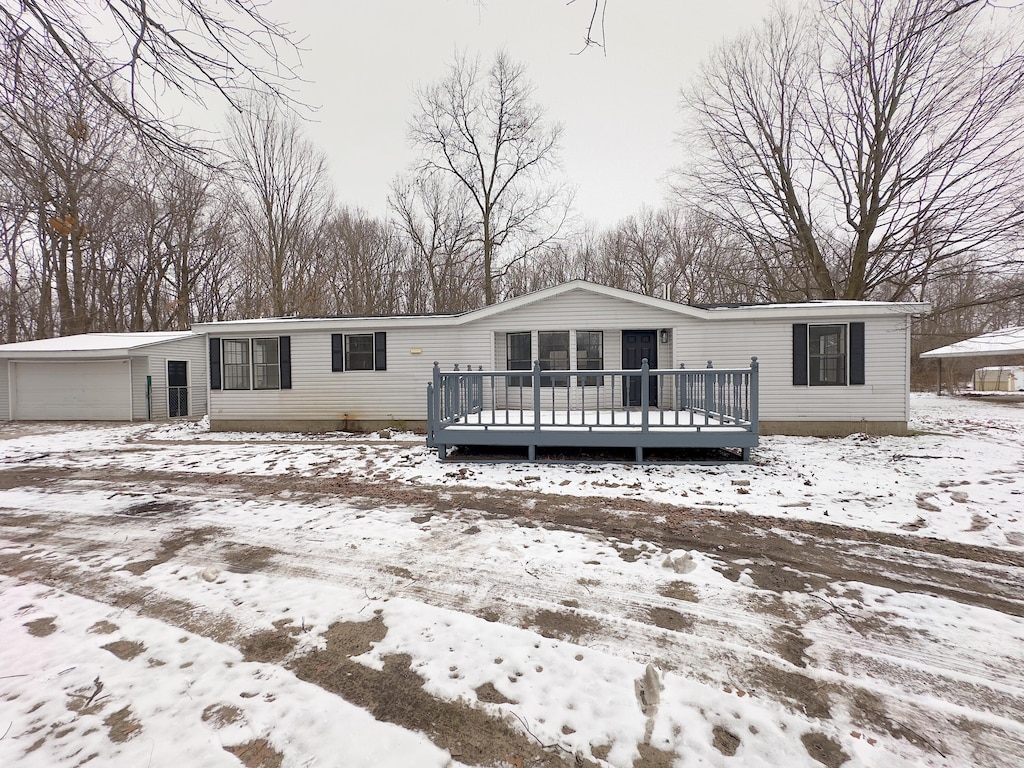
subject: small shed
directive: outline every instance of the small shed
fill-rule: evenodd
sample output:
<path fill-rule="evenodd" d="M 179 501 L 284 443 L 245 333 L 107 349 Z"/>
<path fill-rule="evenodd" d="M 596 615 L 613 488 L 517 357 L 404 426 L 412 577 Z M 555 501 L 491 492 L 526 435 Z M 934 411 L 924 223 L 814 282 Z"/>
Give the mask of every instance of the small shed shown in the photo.
<path fill-rule="evenodd" d="M 93 333 L 0 345 L 0 420 L 53 420 L 142 421 L 205 415 L 207 411 L 207 363 L 203 337 L 190 331 L 177 332 Z"/>
<path fill-rule="evenodd" d="M 1024 391 L 1024 367 L 989 366 L 975 369 L 973 376 L 972 388 L 976 391 L 992 391 L 1013 392 Z"/>

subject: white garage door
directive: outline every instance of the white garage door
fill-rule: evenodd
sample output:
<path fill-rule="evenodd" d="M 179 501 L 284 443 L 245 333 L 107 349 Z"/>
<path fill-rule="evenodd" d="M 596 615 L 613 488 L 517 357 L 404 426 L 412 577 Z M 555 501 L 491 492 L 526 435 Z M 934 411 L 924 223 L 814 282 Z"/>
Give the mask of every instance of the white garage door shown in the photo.
<path fill-rule="evenodd" d="M 112 361 L 42 362 L 17 362 L 14 366 L 14 375 L 12 380 L 13 418 L 27 420 L 131 420 L 130 363 L 126 360 Z"/>

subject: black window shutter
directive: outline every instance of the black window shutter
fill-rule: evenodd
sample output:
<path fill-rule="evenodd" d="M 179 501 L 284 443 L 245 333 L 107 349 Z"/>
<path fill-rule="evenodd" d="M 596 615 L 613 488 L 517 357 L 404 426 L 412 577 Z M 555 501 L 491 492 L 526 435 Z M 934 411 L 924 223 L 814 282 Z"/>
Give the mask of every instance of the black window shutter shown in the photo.
<path fill-rule="evenodd" d="M 343 371 L 343 334 L 336 333 L 331 335 L 331 371 L 336 372 Z"/>
<path fill-rule="evenodd" d="M 850 385 L 865 385 L 865 322 L 852 322 L 849 326 L 850 340 L 849 381 Z"/>
<path fill-rule="evenodd" d="M 792 329 L 793 336 L 792 373 L 792 381 L 794 386 L 808 386 L 808 324 L 793 324 Z"/>
<path fill-rule="evenodd" d="M 291 354 L 290 336 L 280 336 L 279 341 L 280 384 L 281 389 L 292 389 L 292 377 Z"/>
<path fill-rule="evenodd" d="M 386 332 L 374 332 L 374 370 L 383 371 L 387 369 L 386 360 Z"/>
<path fill-rule="evenodd" d="M 210 386 L 211 390 L 219 390 L 222 388 L 221 377 L 221 338 L 209 337 L 209 362 Z"/>

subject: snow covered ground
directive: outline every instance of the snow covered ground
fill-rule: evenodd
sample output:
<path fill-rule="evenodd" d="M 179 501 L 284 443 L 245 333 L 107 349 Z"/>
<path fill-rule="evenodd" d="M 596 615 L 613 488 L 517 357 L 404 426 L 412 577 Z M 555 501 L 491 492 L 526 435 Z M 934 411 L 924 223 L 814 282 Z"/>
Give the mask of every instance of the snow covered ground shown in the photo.
<path fill-rule="evenodd" d="M 10 425 L 0 428 L 0 765 L 37 766 L 460 766 L 592 765 L 605 766 L 1019 766 L 1024 755 L 1024 405 L 915 395 L 912 437 L 765 438 L 751 465 L 441 462 L 413 435 L 378 436 L 210 433 L 203 422 L 154 425 Z"/>

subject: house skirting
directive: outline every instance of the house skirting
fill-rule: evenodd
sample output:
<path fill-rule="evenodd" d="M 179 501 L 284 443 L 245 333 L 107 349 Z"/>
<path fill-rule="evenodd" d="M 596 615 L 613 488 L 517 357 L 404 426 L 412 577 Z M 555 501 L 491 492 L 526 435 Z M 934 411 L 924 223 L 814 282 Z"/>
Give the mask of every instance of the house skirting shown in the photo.
<path fill-rule="evenodd" d="M 269 420 L 247 419 L 211 419 L 211 432 L 238 431 L 242 432 L 295 431 L 316 433 L 336 431 L 359 432 L 373 432 L 388 429 L 425 433 L 427 429 L 427 420 L 365 419 L 353 420 L 317 419 L 279 419 Z M 903 421 L 865 421 L 847 422 L 825 421 L 770 421 L 760 420 L 758 432 L 762 435 L 777 435 L 831 437 L 842 437 L 860 433 L 875 435 L 908 435 L 907 423 Z"/>
<path fill-rule="evenodd" d="M 427 420 L 363 419 L 246 419 L 220 419 L 212 418 L 210 428 L 212 432 L 228 432 L 232 431 L 247 432 L 304 432 L 319 433 L 337 431 L 365 433 L 387 429 L 425 433 L 427 429 Z"/>
<path fill-rule="evenodd" d="M 906 421 L 854 421 L 850 422 L 828 421 L 782 421 L 760 420 L 759 425 L 760 435 L 776 435 L 830 437 L 842 437 L 860 433 L 875 435 L 908 435 L 908 430 Z"/>

